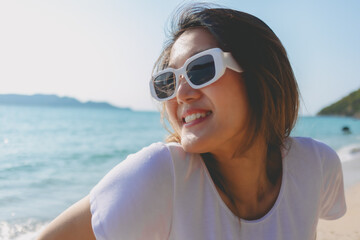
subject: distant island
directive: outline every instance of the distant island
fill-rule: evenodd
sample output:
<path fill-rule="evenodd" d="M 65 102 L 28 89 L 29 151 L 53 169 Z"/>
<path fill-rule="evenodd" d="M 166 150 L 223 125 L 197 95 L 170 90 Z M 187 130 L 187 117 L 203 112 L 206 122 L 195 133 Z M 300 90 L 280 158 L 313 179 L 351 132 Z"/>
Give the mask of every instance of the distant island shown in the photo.
<path fill-rule="evenodd" d="M 73 98 L 67 97 L 60 97 L 56 95 L 37 94 L 33 95 L 8 94 L 7 94 L 0 94 L 0 105 L 12 105 L 33 106 L 37 106 L 60 107 L 71 107 L 100 108 L 115 109 L 130 110 L 130 108 L 122 108 L 116 107 L 108 103 L 104 102 L 94 102 L 90 101 L 83 103 Z"/>
<path fill-rule="evenodd" d="M 358 90 L 351 93 L 347 96 L 336 102 L 327 107 L 323 108 L 317 115 L 327 115 L 344 116 L 358 118 L 360 119 L 360 89 L 358 89 Z"/>

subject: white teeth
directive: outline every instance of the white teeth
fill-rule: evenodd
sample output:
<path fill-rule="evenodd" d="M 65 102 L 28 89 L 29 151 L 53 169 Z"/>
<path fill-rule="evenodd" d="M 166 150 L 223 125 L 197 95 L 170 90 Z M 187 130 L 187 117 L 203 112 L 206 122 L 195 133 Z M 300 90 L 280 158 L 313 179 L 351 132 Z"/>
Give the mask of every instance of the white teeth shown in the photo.
<path fill-rule="evenodd" d="M 188 123 L 197 119 L 202 118 L 210 114 L 210 112 L 206 113 L 196 113 L 186 116 L 184 120 L 185 120 L 185 123 Z"/>

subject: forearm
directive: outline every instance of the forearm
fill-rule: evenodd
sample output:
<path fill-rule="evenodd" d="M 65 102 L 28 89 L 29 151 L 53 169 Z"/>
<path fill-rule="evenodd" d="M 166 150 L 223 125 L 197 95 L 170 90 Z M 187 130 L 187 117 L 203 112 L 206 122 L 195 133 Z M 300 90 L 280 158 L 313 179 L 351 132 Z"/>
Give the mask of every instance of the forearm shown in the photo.
<path fill-rule="evenodd" d="M 76 239 L 84 239 L 88 240 L 95 239 L 92 229 L 91 224 L 91 217 L 89 197 L 87 196 L 81 200 L 73 205 L 61 214 L 51 222 L 39 236 L 37 239 L 40 240 L 50 240 L 65 239 L 69 240 Z"/>

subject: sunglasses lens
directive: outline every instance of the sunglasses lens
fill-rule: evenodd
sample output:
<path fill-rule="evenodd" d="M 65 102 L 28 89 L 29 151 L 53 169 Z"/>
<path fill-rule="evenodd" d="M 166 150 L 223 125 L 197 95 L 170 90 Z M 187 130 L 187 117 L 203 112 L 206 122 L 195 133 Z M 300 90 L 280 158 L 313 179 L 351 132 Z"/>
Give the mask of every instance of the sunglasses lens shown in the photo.
<path fill-rule="evenodd" d="M 212 55 L 205 55 L 201 57 L 200 57 L 189 63 L 186 69 L 187 75 L 189 79 L 193 84 L 198 86 L 203 84 L 213 79 L 215 75 L 215 66 L 214 59 Z"/>
<path fill-rule="evenodd" d="M 159 99 L 164 99 L 174 94 L 175 90 L 175 74 L 171 72 L 166 72 L 156 77 L 153 81 L 154 87 L 156 94 Z"/>

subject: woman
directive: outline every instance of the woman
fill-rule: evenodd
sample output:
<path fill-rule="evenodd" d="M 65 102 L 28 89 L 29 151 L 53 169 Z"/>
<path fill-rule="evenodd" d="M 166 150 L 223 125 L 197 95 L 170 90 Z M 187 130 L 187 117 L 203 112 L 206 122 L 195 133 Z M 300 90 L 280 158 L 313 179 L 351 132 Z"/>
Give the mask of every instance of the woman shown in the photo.
<path fill-rule="evenodd" d="M 335 219 L 341 217 L 346 209 L 340 160 L 333 150 L 321 143 L 308 138 L 294 138 L 288 137 L 296 121 L 299 102 L 297 85 L 284 48 L 279 40 L 269 27 L 259 19 L 248 14 L 228 9 L 209 9 L 199 5 L 184 10 L 177 20 L 177 25 L 169 42 L 155 65 L 157 72 L 151 79 L 150 86 L 153 97 L 163 103 L 164 112 L 174 131 L 168 139 L 168 144 L 156 143 L 129 157 L 115 168 L 83 199 L 53 221 L 39 239 L 95 239 L 135 239 L 315 239 L 318 218 Z"/>

